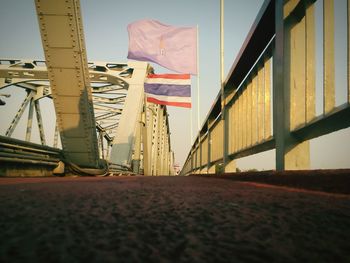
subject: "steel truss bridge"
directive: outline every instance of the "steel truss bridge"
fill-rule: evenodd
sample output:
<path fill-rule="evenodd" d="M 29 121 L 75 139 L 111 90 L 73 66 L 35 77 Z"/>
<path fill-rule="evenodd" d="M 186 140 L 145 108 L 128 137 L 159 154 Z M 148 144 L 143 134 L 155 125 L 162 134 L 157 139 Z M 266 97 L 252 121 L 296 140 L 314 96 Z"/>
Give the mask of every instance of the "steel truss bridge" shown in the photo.
<path fill-rule="evenodd" d="M 45 57 L 45 61 L 12 59 L 0 59 L 0 90 L 8 87 L 25 91 L 25 97 L 7 130 L 5 136 L 0 136 L 0 149 L 1 175 L 9 176 L 21 174 L 28 175 L 43 175 L 62 174 L 66 170 L 85 175 L 105 175 L 111 172 L 132 173 L 150 175 L 174 175 L 173 165 L 174 157 L 170 147 L 170 134 L 167 110 L 165 106 L 147 103 L 144 97 L 143 86 L 146 74 L 153 70 L 147 63 L 139 62 L 118 63 L 114 62 L 87 62 L 79 2 L 78 0 L 63 1 L 35 0 Z M 55 111 L 53 133 L 54 143 L 48 147 L 40 103 L 44 99 L 52 100 Z M 19 140 L 11 138 L 27 107 L 28 111 L 25 139 Z M 41 145 L 31 142 L 33 125 L 34 111 L 38 127 Z M 0 109 L 6 111 L 8 104 Z M 58 148 L 60 140 L 62 148 Z"/>
<path fill-rule="evenodd" d="M 0 136 L 0 147 L 1 175 L 11 175 L 19 172 L 47 174 L 60 173 L 67 167 L 82 174 L 104 174 L 112 170 L 153 175 L 173 174 L 173 154 L 170 148 L 169 123 L 165 107 L 148 103 L 144 101 L 143 85 L 146 74 L 152 70 L 147 63 L 87 62 L 79 4 L 78 0 L 55 1 L 45 0 L 35 0 L 45 57 L 45 61 L 8 59 L 0 60 L 0 90 L 9 86 L 24 90 L 27 95 L 4 136 Z M 346 31 L 346 79 L 342 84 L 346 94 L 343 105 L 336 105 L 335 94 L 335 0 L 265 0 L 243 45 L 190 150 L 181 173 L 192 174 L 231 172 L 236 171 L 236 159 L 275 149 L 276 171 L 310 169 L 310 140 L 343 129 L 350 127 L 350 24 L 350 4 L 348 0 L 344 27 Z M 56 114 L 53 145 L 47 146 L 39 102 L 46 98 L 52 99 Z M 26 107 L 29 108 L 25 138 L 18 140 L 10 138 Z M 316 11 L 316 4 L 322 5 L 322 43 L 318 43 L 316 36 Z M 41 145 L 30 143 L 34 111 L 38 123 Z M 322 82 L 322 114 L 316 112 L 316 81 Z M 316 73 L 317 64 L 322 66 L 322 80 Z M 317 44 L 322 46 L 322 57 L 315 52 Z M 62 149 L 57 148 L 60 137 Z"/>

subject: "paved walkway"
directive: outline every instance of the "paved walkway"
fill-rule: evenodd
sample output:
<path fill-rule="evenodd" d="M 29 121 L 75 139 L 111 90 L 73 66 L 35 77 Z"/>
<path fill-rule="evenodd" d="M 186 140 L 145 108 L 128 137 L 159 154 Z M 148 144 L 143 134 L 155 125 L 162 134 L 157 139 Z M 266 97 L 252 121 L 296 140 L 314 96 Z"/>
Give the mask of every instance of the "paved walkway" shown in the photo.
<path fill-rule="evenodd" d="M 0 262 L 350 262 L 350 195 L 325 193 L 223 179 L 196 177 L 114 177 L 112 178 L 54 178 L 0 179 Z"/>

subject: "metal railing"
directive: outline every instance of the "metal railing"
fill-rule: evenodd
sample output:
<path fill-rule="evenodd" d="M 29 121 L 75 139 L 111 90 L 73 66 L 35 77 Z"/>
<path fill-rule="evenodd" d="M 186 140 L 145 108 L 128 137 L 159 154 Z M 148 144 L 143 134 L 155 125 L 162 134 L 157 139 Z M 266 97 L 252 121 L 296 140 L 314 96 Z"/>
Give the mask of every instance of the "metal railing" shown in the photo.
<path fill-rule="evenodd" d="M 335 19 L 334 0 L 288 0 L 266 0 L 263 5 L 224 83 L 224 101 L 221 101 L 221 93 L 219 93 L 190 151 L 183 167 L 181 174 L 231 172 L 236 170 L 235 159 L 269 150 L 276 149 L 276 170 L 305 169 L 310 168 L 310 151 L 309 140 L 350 126 L 350 68 L 349 64 L 350 28 L 349 23 L 350 1 L 347 1 L 347 22 L 346 26 L 347 34 L 347 80 L 345 84 L 347 92 L 346 103 L 336 106 L 335 99 L 335 46 L 334 23 Z M 323 109 L 321 114 L 316 115 L 316 67 L 321 64 L 323 72 Z M 322 5 L 322 43 L 323 55 L 317 57 L 316 50 L 316 16 L 315 4 Z"/>

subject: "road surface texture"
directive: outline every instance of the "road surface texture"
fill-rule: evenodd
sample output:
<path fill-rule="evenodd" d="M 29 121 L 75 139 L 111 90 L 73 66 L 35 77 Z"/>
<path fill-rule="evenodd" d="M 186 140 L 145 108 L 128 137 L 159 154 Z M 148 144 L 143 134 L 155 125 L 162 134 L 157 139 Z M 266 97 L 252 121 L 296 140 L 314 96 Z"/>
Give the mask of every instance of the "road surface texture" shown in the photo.
<path fill-rule="evenodd" d="M 259 183 L 206 177 L 135 177 L 75 178 L 0 178 L 0 262 L 350 262 L 350 195 L 276 186 Z"/>

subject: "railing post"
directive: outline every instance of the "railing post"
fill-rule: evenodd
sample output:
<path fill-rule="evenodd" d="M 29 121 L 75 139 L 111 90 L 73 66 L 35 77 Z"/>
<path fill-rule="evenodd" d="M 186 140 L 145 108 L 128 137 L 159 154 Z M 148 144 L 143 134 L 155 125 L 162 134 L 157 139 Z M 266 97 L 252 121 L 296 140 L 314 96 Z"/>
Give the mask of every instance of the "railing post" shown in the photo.
<path fill-rule="evenodd" d="M 225 115 L 223 127 L 223 148 L 223 157 L 224 163 L 223 161 L 224 171 L 226 173 L 231 172 L 235 172 L 236 170 L 236 164 L 235 160 L 230 160 L 229 156 L 228 158 L 230 147 L 229 148 L 230 142 L 230 125 L 231 117 L 229 113 L 229 108 L 225 104 L 223 111 Z"/>
<path fill-rule="evenodd" d="M 275 42 L 273 70 L 273 125 L 276 147 L 276 170 L 281 171 L 285 169 L 284 157 L 285 149 L 285 140 L 287 129 L 286 120 L 285 103 L 289 104 L 289 98 L 285 95 L 284 74 L 284 42 L 285 44 L 284 35 L 284 27 L 283 6 L 284 0 L 275 0 Z"/>
<path fill-rule="evenodd" d="M 208 154 L 207 158 L 208 156 L 207 163 L 207 172 L 210 173 L 211 173 L 210 167 L 211 159 L 211 143 L 212 145 L 211 138 L 210 122 L 208 119 L 208 125 L 207 123 L 208 127 Z"/>
<path fill-rule="evenodd" d="M 292 45 L 300 44 L 304 40 L 298 39 L 299 35 L 294 26 L 294 32 L 291 31 L 291 21 L 285 23 L 283 10 L 284 4 L 284 0 L 275 0 L 275 30 L 276 34 L 275 39 L 274 59 L 273 68 L 273 96 L 274 134 L 276 146 L 276 170 L 281 171 L 285 170 L 304 169 L 308 169 L 310 164 L 309 151 L 309 141 L 301 142 L 291 134 L 291 129 L 303 121 L 302 118 L 305 114 L 300 114 L 301 108 L 292 105 L 300 105 L 297 103 L 304 87 L 304 81 L 298 72 L 298 64 L 305 62 L 305 58 L 299 54 L 300 50 Z"/>

